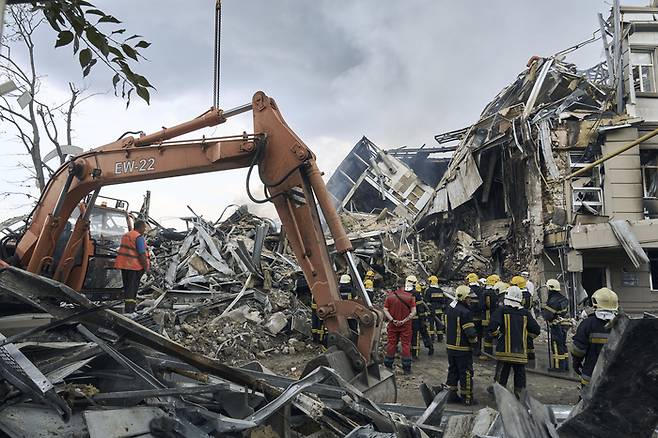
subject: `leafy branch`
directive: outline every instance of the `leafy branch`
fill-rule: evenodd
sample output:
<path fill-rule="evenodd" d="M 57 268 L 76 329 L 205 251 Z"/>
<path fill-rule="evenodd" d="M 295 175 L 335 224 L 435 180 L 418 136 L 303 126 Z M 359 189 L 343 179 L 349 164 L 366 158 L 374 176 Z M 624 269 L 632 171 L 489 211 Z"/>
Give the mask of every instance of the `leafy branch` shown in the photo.
<path fill-rule="evenodd" d="M 150 89 L 155 89 L 145 77 L 133 71 L 132 65 L 146 59 L 141 52 L 152 44 L 139 35 L 135 35 L 125 38 L 126 29 L 121 26 L 121 21 L 99 9 L 90 2 L 82 0 L 69 0 L 67 1 L 48 2 L 37 7 L 41 8 L 48 23 L 57 33 L 55 47 L 63 47 L 72 45 L 74 55 L 77 55 L 83 77 L 88 76 L 99 60 L 113 73 L 112 82 L 115 95 L 120 95 L 129 106 L 133 91 L 146 102 L 150 102 Z"/>

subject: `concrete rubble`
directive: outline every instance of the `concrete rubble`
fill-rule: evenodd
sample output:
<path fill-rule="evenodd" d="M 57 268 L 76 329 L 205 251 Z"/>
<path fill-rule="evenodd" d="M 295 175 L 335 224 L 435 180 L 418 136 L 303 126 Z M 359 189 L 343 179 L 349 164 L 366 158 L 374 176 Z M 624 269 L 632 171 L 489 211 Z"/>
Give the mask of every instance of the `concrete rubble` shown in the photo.
<path fill-rule="evenodd" d="M 409 406 L 393 403 L 375 403 L 330 368 L 320 367 L 300 380 L 273 374 L 256 361 L 243 361 L 239 367 L 229 365 L 223 360 L 196 352 L 167 337 L 167 329 L 160 334 L 150 328 L 152 313 L 143 311 L 133 319 L 114 312 L 111 303 L 98 305 L 58 282 L 14 268 L 0 269 L 0 298 L 22 304 L 27 310 L 49 314 L 53 318 L 49 324 L 22 331 L 0 339 L 0 430 L 10 437 L 46 436 L 81 437 L 155 436 L 166 437 L 246 436 L 251 437 L 315 436 L 390 437 L 453 437 L 580 436 L 587 431 L 598 431 L 592 436 L 607 437 L 598 425 L 597 406 L 612 402 L 606 370 L 624 367 L 629 375 L 624 384 L 629 397 L 639 396 L 643 385 L 629 385 L 630 382 L 655 379 L 656 347 L 647 352 L 640 368 L 628 362 L 628 352 L 636 352 L 643 333 L 655 332 L 656 318 L 635 319 L 621 318 L 611 336 L 610 348 L 604 349 L 604 358 L 595 370 L 591 390 L 564 425 L 560 426 L 571 409 L 563 406 L 544 406 L 530 397 L 523 401 L 525 408 L 503 387 L 495 387 L 499 411 L 488 408 L 466 415 L 446 409 L 447 393 L 421 385 L 419 399 L 425 401 L 425 406 Z M 637 436 L 647 436 L 658 420 L 655 394 L 643 392 L 644 410 L 634 412 L 621 407 L 618 413 L 637 426 Z M 224 318 L 242 324 L 260 324 L 264 321 L 249 304 L 257 298 L 251 297 L 224 314 Z M 242 293 L 225 294 L 184 309 L 207 307 L 226 310 Z M 270 314 L 270 321 L 283 318 L 283 310 Z M 181 324 L 181 331 L 196 331 Z"/>

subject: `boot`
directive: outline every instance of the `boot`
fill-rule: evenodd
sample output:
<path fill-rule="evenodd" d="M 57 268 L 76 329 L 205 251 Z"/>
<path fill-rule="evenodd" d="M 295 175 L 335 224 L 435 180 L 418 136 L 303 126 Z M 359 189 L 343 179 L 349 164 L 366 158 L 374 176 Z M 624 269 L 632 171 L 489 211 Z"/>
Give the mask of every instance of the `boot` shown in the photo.
<path fill-rule="evenodd" d="M 438 343 L 442 343 L 443 341 L 443 334 L 438 334 L 437 337 L 437 341 Z"/>
<path fill-rule="evenodd" d="M 391 370 L 393 369 L 394 359 L 395 358 L 389 357 L 385 357 L 383 362 L 386 368 L 390 369 Z"/>
<path fill-rule="evenodd" d="M 428 356 L 432 356 L 434 353 L 434 346 L 432 345 L 431 344 L 428 348 Z"/>
<path fill-rule="evenodd" d="M 458 395 L 457 391 L 453 390 L 449 390 L 447 401 L 449 403 L 463 403 L 463 399 Z"/>
<path fill-rule="evenodd" d="M 403 371 L 404 375 L 410 375 L 411 373 L 411 358 L 403 358 L 401 359 Z"/>
<path fill-rule="evenodd" d="M 470 406 L 477 405 L 478 403 L 476 399 L 475 400 L 472 396 L 468 396 L 463 399 L 463 404 L 466 406 Z"/>

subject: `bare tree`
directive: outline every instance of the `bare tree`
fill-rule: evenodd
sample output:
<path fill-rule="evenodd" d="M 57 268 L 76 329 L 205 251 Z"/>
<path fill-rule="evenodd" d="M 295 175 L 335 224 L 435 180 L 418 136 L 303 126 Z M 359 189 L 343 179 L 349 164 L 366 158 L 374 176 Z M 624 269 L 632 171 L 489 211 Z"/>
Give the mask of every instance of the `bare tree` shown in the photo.
<path fill-rule="evenodd" d="M 52 170 L 43 160 L 44 149 L 49 146 L 55 150 L 60 164 L 65 163 L 66 153 L 62 147 L 72 144 L 73 118 L 76 107 L 91 95 L 87 95 L 70 81 L 69 85 L 70 98 L 64 102 L 54 105 L 48 105 L 38 100 L 41 84 L 36 65 L 34 35 L 39 26 L 45 22 L 45 18 L 37 11 L 24 7 L 15 7 L 8 10 L 8 21 L 0 50 L 0 76 L 13 81 L 18 87 L 18 91 L 2 96 L 0 103 L 0 121 L 6 123 L 24 146 L 31 159 L 33 176 L 40 191 L 45 187 L 45 183 Z M 13 55 L 11 49 L 23 49 L 27 65 L 21 65 Z"/>

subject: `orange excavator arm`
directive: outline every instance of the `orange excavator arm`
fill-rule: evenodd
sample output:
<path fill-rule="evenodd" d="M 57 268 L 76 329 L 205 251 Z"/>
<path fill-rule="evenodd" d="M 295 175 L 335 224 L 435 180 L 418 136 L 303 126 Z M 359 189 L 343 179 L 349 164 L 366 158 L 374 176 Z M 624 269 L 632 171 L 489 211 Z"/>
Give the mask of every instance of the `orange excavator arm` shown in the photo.
<path fill-rule="evenodd" d="M 349 354 L 353 364 L 362 369 L 375 361 L 382 319 L 381 313 L 373 307 L 365 292 L 351 255 L 352 248 L 324 184 L 313 153 L 285 122 L 274 100 L 260 91 L 253 96 L 252 103 L 226 112 L 214 108 L 196 119 L 149 135 L 123 138 L 80 155 L 58 170 L 49 182 L 37 205 L 28 228 L 16 247 L 16 255 L 24 268 L 35 273 L 46 273 L 78 290 L 82 287 L 86 268 L 85 261 L 88 257 L 84 243 L 89 227 L 87 215 L 82 213 L 56 266 L 53 260 L 55 246 L 67 220 L 83 198 L 91 193 L 93 198 L 103 186 L 239 168 L 257 169 L 268 199 L 274 204 L 292 248 L 302 269 L 318 307 L 318 315 L 324 319 L 327 329 L 336 335 L 338 344 L 351 340 L 356 349 Z M 345 255 L 361 293 L 361 299 L 354 301 L 341 300 L 320 220 L 318 205 L 334 239 L 336 250 Z M 173 140 L 181 135 L 225 122 L 228 117 L 253 110 L 254 134 L 193 140 Z M 359 333 L 356 337 L 349 329 L 347 318 L 359 320 Z M 84 266 L 73 266 L 81 253 Z"/>

